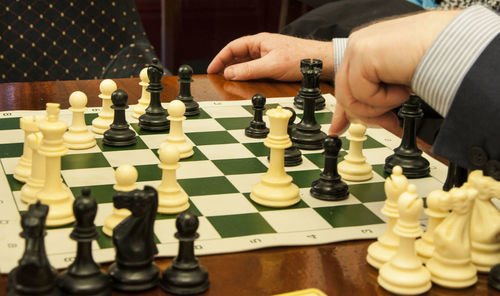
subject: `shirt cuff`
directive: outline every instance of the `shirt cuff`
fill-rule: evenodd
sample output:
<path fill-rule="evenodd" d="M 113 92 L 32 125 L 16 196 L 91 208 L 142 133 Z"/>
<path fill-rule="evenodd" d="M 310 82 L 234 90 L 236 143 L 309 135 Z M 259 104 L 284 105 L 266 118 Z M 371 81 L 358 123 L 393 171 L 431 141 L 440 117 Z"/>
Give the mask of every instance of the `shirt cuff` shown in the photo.
<path fill-rule="evenodd" d="M 483 51 L 500 31 L 500 17 L 494 12 L 480 5 L 475 5 L 466 9 L 459 14 L 447 25 L 427 51 L 417 67 L 411 82 L 413 91 L 420 96 L 434 109 L 443 116 L 446 116 L 458 89 L 468 71 Z"/>
<path fill-rule="evenodd" d="M 337 71 L 337 70 L 340 65 L 346 49 L 348 38 L 333 38 L 333 42 L 334 60 L 334 78 Z"/>

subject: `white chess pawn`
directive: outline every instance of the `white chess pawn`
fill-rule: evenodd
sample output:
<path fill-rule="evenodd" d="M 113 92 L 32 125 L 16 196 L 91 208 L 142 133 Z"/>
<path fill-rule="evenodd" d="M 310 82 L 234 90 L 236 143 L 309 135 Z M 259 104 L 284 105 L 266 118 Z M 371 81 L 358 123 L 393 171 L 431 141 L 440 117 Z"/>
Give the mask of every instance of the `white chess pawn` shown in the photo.
<path fill-rule="evenodd" d="M 112 122 L 114 118 L 114 112 L 111 108 L 112 103 L 111 98 L 111 94 L 117 89 L 117 85 L 113 80 L 109 79 L 104 79 L 100 84 L 100 92 L 99 96 L 102 100 L 102 109 L 97 118 L 92 121 L 92 131 L 97 134 L 101 134 L 102 135 L 105 131 L 109 129 Z"/>
<path fill-rule="evenodd" d="M 438 285 L 449 288 L 465 288 L 474 285 L 477 281 L 477 269 L 471 262 L 470 226 L 471 208 L 478 191 L 465 183 L 461 188 L 453 188 L 449 191 L 451 207 L 452 211 L 434 231 L 434 244 L 435 248 L 431 258 L 427 261 L 426 265 L 431 274 L 431 280 Z"/>
<path fill-rule="evenodd" d="M 21 191 L 21 201 L 30 204 L 35 203 L 37 199 L 36 197 L 38 192 L 42 190 L 45 182 L 45 157 L 38 152 L 38 149 L 42 141 L 43 135 L 39 132 L 29 135 L 24 145 L 29 145 L 33 152 L 32 159 L 33 168 L 32 169 L 31 174 L 26 183 L 22 186 Z"/>
<path fill-rule="evenodd" d="M 372 166 L 366 162 L 366 157 L 364 157 L 362 151 L 363 147 L 363 143 L 368 138 L 365 136 L 366 128 L 363 124 L 357 123 L 351 123 L 351 124 L 348 130 L 349 134 L 347 138 L 350 144 L 348 153 L 338 165 L 338 171 L 343 180 L 352 181 L 363 181 L 371 179 L 373 175 L 372 170 Z"/>
<path fill-rule="evenodd" d="M 186 119 L 184 115 L 186 109 L 185 105 L 182 101 L 178 100 L 172 100 L 168 106 L 168 111 L 169 115 L 167 118 L 170 122 L 170 131 L 166 139 L 165 143 L 175 145 L 178 150 L 180 154 L 181 159 L 187 158 L 194 155 L 193 146 L 187 139 L 183 132 L 182 127 L 182 121 Z"/>
<path fill-rule="evenodd" d="M 128 192 L 137 189 L 138 187 L 136 183 L 138 177 L 138 173 L 136 168 L 131 165 L 126 164 L 118 167 L 115 172 L 115 177 L 116 183 L 113 187 L 114 191 L 119 191 Z M 117 209 L 113 206 L 113 212 L 105 219 L 104 224 L 102 229 L 103 233 L 109 236 L 112 236 L 113 230 L 120 222 L 132 213 L 127 209 Z"/>
<path fill-rule="evenodd" d="M 69 109 L 72 113 L 72 123 L 68 131 L 64 134 L 63 138 L 66 145 L 69 149 L 87 149 L 95 146 L 96 144 L 95 136 L 89 130 L 85 123 L 84 112 L 86 109 L 87 97 L 82 91 L 76 91 L 71 94 L 69 98 L 69 102 L 71 106 Z"/>
<path fill-rule="evenodd" d="M 421 294 L 427 291 L 431 288 L 431 277 L 429 271 L 424 267 L 420 258 L 416 255 L 414 243 L 416 238 L 421 235 L 422 231 L 419 224 L 419 217 L 422 211 L 423 205 L 423 200 L 417 196 L 415 184 L 410 184 L 407 191 L 402 194 L 399 198 L 398 203 L 399 218 L 393 231 L 399 236 L 400 240 L 397 252 L 391 259 L 380 268 L 377 280 L 380 286 L 393 293 L 401 295 L 414 295 Z"/>
<path fill-rule="evenodd" d="M 162 181 L 158 188 L 158 198 L 159 200 L 158 213 L 169 214 L 179 213 L 189 208 L 188 196 L 181 188 L 176 179 L 176 170 L 181 166 L 178 162 L 180 158 L 178 149 L 173 145 L 163 143 L 159 150 L 160 164 L 158 165 L 161 170 L 162 168 Z"/>
<path fill-rule="evenodd" d="M 399 243 L 399 236 L 396 235 L 393 230 L 399 217 L 398 206 L 398 200 L 401 194 L 407 190 L 408 184 L 407 178 L 403 175 L 401 166 L 395 166 L 390 177 L 386 178 L 384 189 L 386 197 L 381 213 L 388 217 L 386 231 L 382 235 L 377 238 L 377 241 L 371 244 L 368 249 L 366 261 L 374 268 L 379 269 L 382 265 L 390 260 L 396 253 Z"/>
<path fill-rule="evenodd" d="M 14 170 L 14 178 L 19 181 L 25 183 L 31 174 L 32 164 L 32 150 L 29 145 L 26 145 L 28 137 L 33 133 L 38 132 L 38 128 L 36 119 L 31 116 L 20 118 L 20 127 L 24 132 L 24 140 L 23 153 L 18 162 Z"/>
<path fill-rule="evenodd" d="M 150 102 L 150 94 L 151 93 L 146 90 L 149 85 L 149 78 L 147 72 L 147 67 L 143 69 L 142 69 L 140 73 L 140 80 L 139 84 L 142 88 L 142 91 L 140 99 L 138 100 L 138 104 L 135 105 L 133 109 L 132 117 L 138 119 L 141 115 L 146 113 L 145 112 L 146 108 L 149 106 Z"/>

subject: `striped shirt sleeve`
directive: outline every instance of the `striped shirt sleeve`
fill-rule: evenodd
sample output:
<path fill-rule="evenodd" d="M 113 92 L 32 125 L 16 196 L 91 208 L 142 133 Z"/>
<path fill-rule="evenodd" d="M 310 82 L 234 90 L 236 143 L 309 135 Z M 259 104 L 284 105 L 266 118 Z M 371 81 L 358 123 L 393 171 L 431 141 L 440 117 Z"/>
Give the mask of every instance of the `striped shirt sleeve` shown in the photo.
<path fill-rule="evenodd" d="M 338 68 L 340 65 L 346 49 L 348 38 L 333 38 L 333 42 L 334 60 L 334 74 L 336 73 Z"/>
<path fill-rule="evenodd" d="M 446 116 L 458 89 L 468 71 L 483 51 L 500 31 L 500 17 L 494 12 L 480 5 L 475 5 L 466 9 L 456 16 L 440 34 L 428 50 L 417 67 L 411 82 L 413 91 L 420 96 L 434 109 L 443 116 Z"/>

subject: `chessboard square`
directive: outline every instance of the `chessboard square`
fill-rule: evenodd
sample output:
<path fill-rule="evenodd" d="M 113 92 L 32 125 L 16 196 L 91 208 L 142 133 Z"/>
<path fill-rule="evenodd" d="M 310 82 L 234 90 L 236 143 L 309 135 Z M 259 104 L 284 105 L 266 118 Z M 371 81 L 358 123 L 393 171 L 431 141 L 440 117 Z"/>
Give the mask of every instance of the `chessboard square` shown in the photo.
<path fill-rule="evenodd" d="M 351 205 L 345 205 L 335 206 L 316 208 L 315 209 L 324 219 L 334 227 L 345 227 L 366 225 L 379 224 L 384 222 L 365 206 L 362 204 L 353 204 Z"/>
<path fill-rule="evenodd" d="M 98 200 L 98 209 L 94 223 L 99 226 L 104 225 L 106 218 L 108 218 L 113 213 L 114 207 L 112 202 L 108 203 L 100 203 Z M 94 196 L 96 195 L 91 195 Z"/>
<path fill-rule="evenodd" d="M 107 185 L 85 186 L 71 187 L 70 189 L 75 197 L 80 196 L 83 188 L 88 187 L 92 190 L 91 191 L 90 193 L 91 197 L 95 198 L 98 204 L 107 203 L 112 203 L 113 201 L 113 195 L 115 191 L 113 188 L 113 184 L 105 184 Z"/>
<path fill-rule="evenodd" d="M 385 180 L 386 178 L 390 176 L 390 174 L 386 173 L 384 168 L 385 166 L 385 164 L 386 163 L 382 164 L 376 164 L 372 165 L 372 170 L 375 172 Z M 385 159 L 384 161 L 385 162 Z"/>
<path fill-rule="evenodd" d="M 111 237 L 107 236 L 102 230 L 102 229 L 104 227 L 100 226 L 96 228 L 99 235 L 96 241 L 99 246 L 100 249 L 114 248 L 114 245 Z"/>
<path fill-rule="evenodd" d="M 204 154 L 208 159 L 213 160 L 225 159 L 246 158 L 250 158 L 255 156 L 242 144 L 239 143 L 220 145 L 211 145 L 197 146 Z"/>
<path fill-rule="evenodd" d="M 3 167 L 5 174 L 14 174 L 15 167 L 16 167 L 19 162 L 20 158 L 21 157 L 13 157 L 9 158 L 4 158 L 0 160 L 1 164 Z"/>
<path fill-rule="evenodd" d="M 245 133 L 245 129 L 237 129 L 235 130 L 229 130 L 228 132 L 240 143 L 263 143 L 265 140 L 265 138 L 254 138 L 248 137 Z M 270 126 L 268 125 L 267 125 L 268 127 Z"/>
<path fill-rule="evenodd" d="M 316 165 L 318 168 L 323 169 L 324 167 L 324 157 L 323 153 L 310 153 L 312 154 L 307 154 L 303 155 L 303 159 L 304 157 L 306 158 Z M 340 152 L 342 152 L 341 150 Z"/>
<path fill-rule="evenodd" d="M 108 152 L 103 152 L 104 156 L 114 168 L 125 164 L 129 164 L 134 166 L 139 165 L 158 164 L 160 160 L 156 156 L 151 150 L 147 149 L 142 149 L 138 150 L 131 150 Z"/>
<path fill-rule="evenodd" d="M 253 117 L 253 111 L 248 111 L 244 106 L 234 105 L 227 105 L 222 108 L 219 104 L 214 106 L 206 106 L 202 108 L 206 111 L 207 115 L 208 114 L 213 118 L 218 118 L 239 117 Z"/>
<path fill-rule="evenodd" d="M 93 153 L 101 153 L 101 150 L 99 146 L 96 145 L 90 148 L 79 150 L 73 149 L 69 149 L 66 155 L 80 154 Z"/>
<path fill-rule="evenodd" d="M 194 144 L 198 146 L 203 145 L 210 145 L 223 144 L 236 143 L 238 142 L 231 134 L 226 131 L 214 131 L 212 132 L 202 132 L 186 133 L 186 135 Z"/>
<path fill-rule="evenodd" d="M 186 120 L 191 120 L 195 119 L 198 120 L 211 118 L 211 117 L 203 108 L 199 108 L 200 113 L 196 115 L 191 116 L 187 116 Z"/>
<path fill-rule="evenodd" d="M 178 244 L 179 240 L 174 236 L 177 231 L 174 218 L 169 220 L 160 220 L 155 221 L 155 233 L 161 243 L 165 244 L 172 243 Z M 199 237 L 196 241 L 204 240 L 219 239 L 221 238 L 219 234 L 208 220 L 204 217 L 198 217 L 199 222 L 199 226 L 197 230 Z"/>
<path fill-rule="evenodd" d="M 333 112 L 320 112 L 316 111 L 315 114 L 315 118 L 317 123 L 322 124 L 330 124 L 331 122 Z M 303 118 L 303 114 L 297 114 L 297 117 L 301 119 Z"/>
<path fill-rule="evenodd" d="M 162 172 L 160 168 L 159 168 L 157 164 L 151 164 L 149 165 L 136 165 L 135 168 L 137 169 L 138 173 L 138 177 L 137 182 L 151 181 L 156 180 L 161 180 L 162 176 Z"/>
<path fill-rule="evenodd" d="M 20 118 L 18 117 L 15 117 L 11 118 L 4 118 L 0 120 L 0 130 L 16 130 L 20 129 Z"/>
<path fill-rule="evenodd" d="M 197 196 L 191 197 L 191 200 L 201 212 L 205 216 L 216 216 L 227 215 L 230 208 L 230 213 L 233 214 L 254 213 L 258 210 L 240 193 L 235 193 L 233 194 L 207 195 L 203 196 Z"/>
<path fill-rule="evenodd" d="M 379 164 L 385 164 L 385 159 L 389 156 L 393 154 L 394 154 L 394 152 L 386 147 L 382 147 L 384 148 L 377 148 L 365 149 L 363 150 L 363 154 L 366 158 L 366 162 L 372 164 L 372 165 Z"/>
<path fill-rule="evenodd" d="M 216 177 L 203 178 L 187 179 L 182 179 L 178 180 L 178 182 L 184 190 L 190 197 L 194 196 L 205 195 L 210 195 L 232 193 L 237 193 L 237 190 L 226 177 L 222 176 Z"/>
<path fill-rule="evenodd" d="M 197 146 L 193 146 L 193 151 L 194 153 L 191 157 L 183 159 L 180 159 L 180 162 L 188 162 L 195 161 L 206 160 L 208 159 L 200 150 Z M 154 153 L 157 154 L 157 152 Z M 155 151 L 157 151 L 156 149 Z"/>
<path fill-rule="evenodd" d="M 156 213 L 156 220 L 175 220 L 177 217 L 179 213 L 171 214 Z M 198 209 L 194 204 L 190 198 L 188 201 L 189 205 L 189 207 L 187 210 L 191 211 L 194 214 L 199 217 L 203 215 L 201 213 Z"/>
<path fill-rule="evenodd" d="M 212 160 L 213 163 L 222 171 L 224 175 L 246 174 L 259 173 L 263 173 L 267 171 L 267 167 L 260 161 L 256 158 L 241 158 L 239 159 L 228 159 Z"/>
<path fill-rule="evenodd" d="M 249 126 L 251 122 L 254 119 L 251 117 L 237 117 L 235 118 L 218 118 L 216 119 L 219 124 L 220 124 L 227 130 L 244 129 Z"/>
<path fill-rule="evenodd" d="M 368 202 L 384 201 L 386 198 L 384 188 L 384 182 L 378 182 L 374 183 L 353 184 L 349 185 L 349 192 L 353 195 L 359 200 L 363 203 Z"/>
<path fill-rule="evenodd" d="M 318 179 L 322 171 L 318 170 L 307 170 L 305 171 L 298 171 L 288 172 L 289 175 L 293 177 L 293 183 L 297 185 L 300 189 L 301 188 L 311 187 L 312 182 Z"/>
<path fill-rule="evenodd" d="M 182 162 L 180 168 L 176 172 L 177 179 L 185 179 L 198 178 L 219 176 L 223 176 L 223 173 L 217 167 L 214 163 L 208 160 L 203 160 L 199 161 Z"/>
<path fill-rule="evenodd" d="M 215 119 L 209 118 L 211 119 L 204 119 L 188 121 L 184 121 L 183 124 L 183 133 L 197 132 L 204 131 L 204 132 L 221 131 L 225 131 L 224 127 L 219 124 Z"/>
<path fill-rule="evenodd" d="M 371 128 L 367 129 L 367 135 L 374 139 L 377 139 L 377 142 L 382 143 L 383 143 L 383 146 L 387 147 L 390 149 L 394 149 L 400 145 L 401 143 L 401 138 L 391 133 L 384 129 L 378 128 Z"/>
<path fill-rule="evenodd" d="M 131 121 L 130 126 L 139 136 L 152 135 L 157 135 L 159 134 L 166 135 L 168 134 L 168 130 L 162 131 L 153 131 L 145 130 L 141 129 L 138 123 L 139 122 L 132 122 Z"/>
<path fill-rule="evenodd" d="M 87 126 L 91 126 L 92 125 L 92 121 L 100 115 L 97 113 L 85 113 L 84 115 L 85 123 Z"/>
<path fill-rule="evenodd" d="M 386 146 L 376 140 L 370 136 L 366 134 L 367 140 L 363 142 L 363 149 L 381 148 L 385 148 Z"/>
<path fill-rule="evenodd" d="M 261 173 L 258 173 L 254 174 L 248 174 L 234 175 L 226 176 L 227 180 L 228 178 L 232 184 L 236 187 L 239 192 L 251 192 L 253 186 L 259 182 L 260 182 L 261 178 L 263 174 Z"/>
<path fill-rule="evenodd" d="M 310 230 L 331 229 L 331 225 L 317 213 L 314 209 L 308 208 L 302 208 L 298 209 L 289 209 L 286 211 L 272 211 L 262 212 L 261 214 L 266 220 L 278 233 L 295 232 L 306 231 Z"/>
<path fill-rule="evenodd" d="M 143 142 L 141 138 L 136 136 L 137 142 L 136 144 L 128 146 L 116 147 L 109 146 L 102 143 L 103 139 L 101 138 L 96 138 L 97 145 L 102 149 L 100 150 L 104 152 L 113 151 L 133 150 L 142 149 L 148 149 L 148 146 Z"/>
<path fill-rule="evenodd" d="M 145 135 L 141 135 L 141 140 L 146 144 L 149 149 L 158 149 L 161 145 L 164 141 L 165 142 L 168 135 L 169 134 L 163 134 L 155 133 L 157 134 Z"/>
<path fill-rule="evenodd" d="M 23 153 L 23 144 L 25 143 L 3 143 L 5 144 L 0 144 L 0 158 L 15 157 L 20 157 Z"/>
<path fill-rule="evenodd" d="M 285 167 L 286 172 L 300 171 L 309 170 L 313 170 L 318 169 L 318 167 L 315 163 L 311 162 L 308 158 L 303 155 L 302 156 L 302 162 L 301 164 L 297 166 L 293 166 Z M 265 158 L 266 164 L 270 162 L 268 160 L 267 157 Z M 261 161 L 263 160 L 261 157 Z"/>
<path fill-rule="evenodd" d="M 263 112 L 264 116 L 268 110 L 273 109 L 279 106 L 281 104 L 277 103 L 266 103 L 265 108 L 265 110 Z M 243 105 L 242 107 L 248 111 L 253 117 L 254 114 L 253 105 Z"/>
<path fill-rule="evenodd" d="M 260 212 L 273 211 L 286 211 L 292 209 L 308 208 L 309 207 L 302 199 L 302 192 L 299 193 L 301 198 L 298 203 L 294 204 L 294 205 L 282 208 L 274 208 L 261 205 L 253 201 L 250 197 L 250 192 L 248 192 L 243 194 L 248 201 Z"/>
<path fill-rule="evenodd" d="M 431 192 L 438 189 L 442 189 L 443 184 L 433 177 L 424 177 L 426 178 L 409 179 L 409 183 L 411 184 L 415 184 L 417 188 L 417 192 L 418 196 L 422 198 L 426 198 L 430 192 Z"/>
<path fill-rule="evenodd" d="M 213 225 L 222 238 L 239 237 L 243 236 L 267 233 L 277 233 L 268 222 L 262 217 L 260 213 L 250 213 L 246 214 L 229 215 L 221 216 L 207 217 L 208 221 Z"/>
<path fill-rule="evenodd" d="M 72 225 L 71 227 L 59 228 L 51 228 L 50 231 L 46 231 L 45 244 L 47 253 L 52 254 L 67 253 L 72 254 L 69 256 L 73 256 L 76 254 L 76 250 L 77 242 L 73 240 L 69 239 L 70 234 L 73 230 Z"/>
<path fill-rule="evenodd" d="M 21 191 L 16 191 L 12 192 L 12 195 L 16 204 L 17 208 L 19 212 L 24 212 L 28 210 L 28 204 L 22 201 L 21 200 Z M 1 217 L 5 219 L 7 217 Z"/>
<path fill-rule="evenodd" d="M 21 190 L 21 188 L 25 184 L 15 179 L 13 174 L 9 174 L 7 175 L 6 175 L 8 183 L 10 187 L 11 191 L 17 191 Z"/>
<path fill-rule="evenodd" d="M 21 130 L 1 130 L 0 128 L 0 144 L 4 144 L 20 142 L 24 142 L 24 132 Z"/>
<path fill-rule="evenodd" d="M 102 153 L 86 153 L 82 154 L 76 154 L 66 155 L 62 156 L 61 161 L 61 169 L 63 170 L 78 169 L 98 167 L 109 167 L 110 165 Z"/>
<path fill-rule="evenodd" d="M 352 194 L 349 194 L 348 198 L 343 200 L 337 201 L 333 201 L 321 200 L 314 197 L 310 194 L 310 188 L 301 188 L 300 191 L 301 197 L 303 202 L 307 204 L 308 207 L 316 208 L 323 207 L 329 207 L 333 205 L 339 206 L 340 205 L 344 205 L 359 204 L 360 202 L 359 200 L 355 198 Z"/>
<path fill-rule="evenodd" d="M 102 168 L 91 168 L 81 169 L 65 170 L 61 172 L 65 182 L 69 187 L 90 186 L 94 185 L 115 184 L 114 169 L 111 167 L 104 167 Z"/>
<path fill-rule="evenodd" d="M 264 145 L 263 141 L 259 141 L 261 142 L 251 143 L 244 143 L 243 145 L 249 150 L 256 156 L 259 157 L 263 157 L 263 156 L 267 157 L 269 155 L 270 149 Z"/>

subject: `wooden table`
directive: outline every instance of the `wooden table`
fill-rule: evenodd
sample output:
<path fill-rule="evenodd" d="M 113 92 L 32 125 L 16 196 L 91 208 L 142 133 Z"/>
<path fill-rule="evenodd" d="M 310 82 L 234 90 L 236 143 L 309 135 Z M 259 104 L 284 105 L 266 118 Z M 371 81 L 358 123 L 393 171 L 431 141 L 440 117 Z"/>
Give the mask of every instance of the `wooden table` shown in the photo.
<path fill-rule="evenodd" d="M 367 247 L 373 240 L 363 240 L 304 247 L 281 247 L 231 254 L 204 256 L 199 258 L 201 263 L 209 272 L 211 283 L 209 291 L 202 295 L 268 295 L 309 288 L 317 288 L 329 295 L 391 295 L 376 284 L 378 272 L 367 264 L 365 259 Z M 68 98 L 73 91 L 80 90 L 87 94 L 89 101 L 88 106 L 100 106 L 101 102 L 98 98 L 100 80 L 75 81 L 14 83 L 0 84 L 0 110 L 24 110 L 45 109 L 45 102 L 59 102 L 62 108 L 69 108 Z M 192 94 L 199 101 L 250 99 L 255 93 L 261 93 L 268 97 L 295 96 L 301 86 L 297 83 L 253 82 L 229 82 L 216 75 L 194 75 L 192 86 Z M 486 276 L 480 274 L 478 283 L 471 288 L 460 290 L 451 290 L 434 286 L 427 295 L 500 295 L 500 292 L 494 290 L 488 286 Z M 141 89 L 138 85 L 139 79 L 116 79 L 118 88 L 126 90 L 129 95 L 129 104 L 135 104 L 141 93 Z M 178 95 L 179 88 L 176 76 L 170 76 L 163 79 L 165 90 L 162 94 L 162 101 L 170 101 Z M 171 262 L 171 258 L 155 260 L 163 271 Z M 5 295 L 6 275 L 1 275 L 0 280 L 0 295 Z M 162 290 L 156 289 L 140 295 L 167 295 Z M 321 84 L 322 93 L 333 93 L 333 88 L 326 84 Z M 429 146 L 419 141 L 421 149 L 428 151 Z M 113 295 L 131 295 L 114 291 Z"/>

